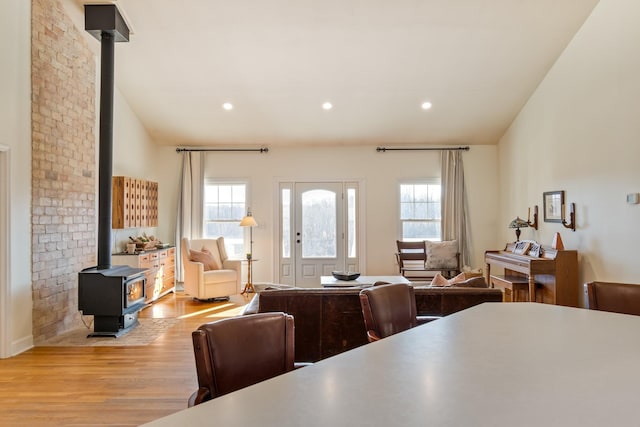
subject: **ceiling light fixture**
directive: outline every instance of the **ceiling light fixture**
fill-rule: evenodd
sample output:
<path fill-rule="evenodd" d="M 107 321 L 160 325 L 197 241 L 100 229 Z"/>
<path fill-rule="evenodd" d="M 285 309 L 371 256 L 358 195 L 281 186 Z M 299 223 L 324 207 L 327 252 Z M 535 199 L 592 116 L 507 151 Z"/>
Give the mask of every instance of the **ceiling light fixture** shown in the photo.
<path fill-rule="evenodd" d="M 322 104 L 322 108 L 325 110 L 331 110 L 333 106 L 332 105 L 330 102 L 325 102 Z"/>
<path fill-rule="evenodd" d="M 226 110 L 228 111 L 233 109 L 233 105 L 231 103 L 227 102 L 224 102 L 222 106 L 224 110 Z"/>
<path fill-rule="evenodd" d="M 426 101 L 421 104 L 421 108 L 424 110 L 428 110 L 431 109 L 432 105 L 432 103 L 428 101 Z"/>

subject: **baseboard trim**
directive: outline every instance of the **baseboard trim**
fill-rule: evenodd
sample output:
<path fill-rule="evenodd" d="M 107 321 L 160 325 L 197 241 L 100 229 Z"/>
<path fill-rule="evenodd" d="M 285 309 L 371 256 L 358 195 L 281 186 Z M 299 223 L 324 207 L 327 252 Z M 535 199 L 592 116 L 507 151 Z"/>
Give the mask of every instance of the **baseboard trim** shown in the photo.
<path fill-rule="evenodd" d="M 11 347 L 11 356 L 15 356 L 34 347 L 33 340 L 33 336 L 29 335 L 18 340 L 12 342 Z"/>

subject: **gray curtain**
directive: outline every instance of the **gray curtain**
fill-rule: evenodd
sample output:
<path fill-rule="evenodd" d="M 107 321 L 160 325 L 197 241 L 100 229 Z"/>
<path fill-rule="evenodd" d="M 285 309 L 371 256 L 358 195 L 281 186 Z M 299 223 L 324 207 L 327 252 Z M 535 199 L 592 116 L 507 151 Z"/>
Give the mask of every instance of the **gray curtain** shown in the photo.
<path fill-rule="evenodd" d="M 470 262 L 470 234 L 468 228 L 467 213 L 468 209 L 464 178 L 464 168 L 461 150 L 443 150 L 441 158 L 441 180 L 442 196 L 441 200 L 442 218 L 442 240 L 457 240 L 459 248 L 461 262 L 462 266 L 469 266 Z"/>
<path fill-rule="evenodd" d="M 192 152 L 184 151 L 182 154 L 182 170 L 178 198 L 178 209 L 176 219 L 176 280 L 182 282 L 184 277 L 183 273 L 181 251 L 181 242 L 183 237 L 192 238 L 202 238 L 203 215 L 204 171 L 204 152 Z"/>

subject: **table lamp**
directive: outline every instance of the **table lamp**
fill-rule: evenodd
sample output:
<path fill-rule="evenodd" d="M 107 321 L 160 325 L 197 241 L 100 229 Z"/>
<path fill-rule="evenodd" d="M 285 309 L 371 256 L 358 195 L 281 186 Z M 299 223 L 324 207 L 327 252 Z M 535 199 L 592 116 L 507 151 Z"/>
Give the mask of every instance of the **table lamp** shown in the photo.
<path fill-rule="evenodd" d="M 510 224 L 509 223 L 509 228 L 515 228 L 516 238 L 517 238 L 516 243 L 517 241 L 518 243 L 521 232 L 520 228 L 524 228 L 529 227 L 529 226 L 528 222 L 518 217 L 515 218 L 517 219 L 512 220 Z"/>

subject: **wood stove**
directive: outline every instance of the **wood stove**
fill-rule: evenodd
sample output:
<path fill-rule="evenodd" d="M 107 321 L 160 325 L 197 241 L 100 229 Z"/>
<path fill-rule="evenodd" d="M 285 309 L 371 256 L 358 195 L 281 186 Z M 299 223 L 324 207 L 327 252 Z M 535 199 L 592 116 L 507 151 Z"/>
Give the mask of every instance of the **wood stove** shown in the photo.
<path fill-rule="evenodd" d="M 94 332 L 88 336 L 112 336 L 117 337 L 127 332 L 138 324 L 138 311 L 144 307 L 146 279 L 144 273 L 145 269 L 134 268 L 127 266 L 115 266 L 109 269 L 99 270 L 96 266 L 86 269 L 79 273 L 79 282 L 78 305 L 83 314 L 89 314 L 94 315 Z"/>

